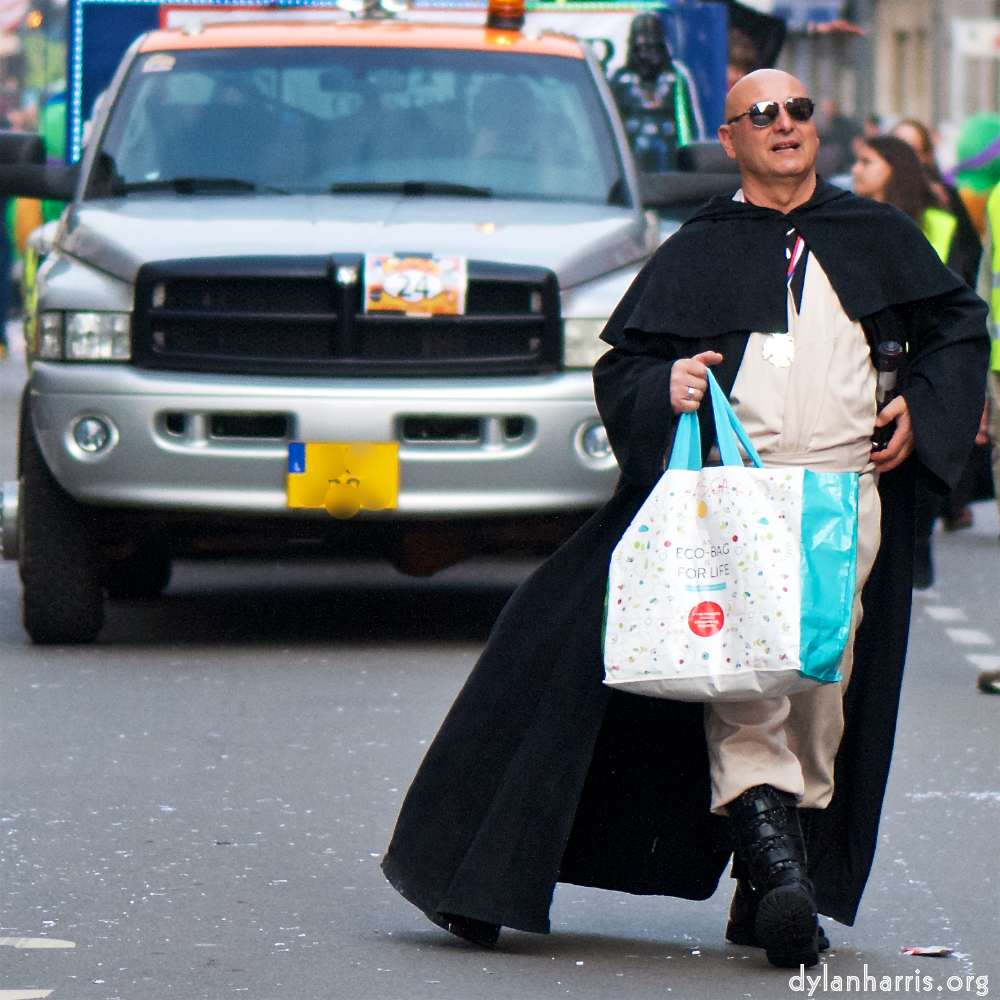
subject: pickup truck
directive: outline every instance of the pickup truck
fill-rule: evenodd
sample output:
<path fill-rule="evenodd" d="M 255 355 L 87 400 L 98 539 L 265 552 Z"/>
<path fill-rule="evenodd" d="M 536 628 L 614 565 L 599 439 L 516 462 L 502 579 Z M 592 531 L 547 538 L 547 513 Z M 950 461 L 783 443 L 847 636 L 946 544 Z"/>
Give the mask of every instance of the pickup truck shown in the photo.
<path fill-rule="evenodd" d="M 62 197 L 70 203 L 40 252 L 25 327 L 30 373 L 21 408 L 18 482 L 3 484 L 3 555 L 20 560 L 24 626 L 35 643 L 91 642 L 103 625 L 103 600 L 154 597 L 167 585 L 172 559 L 243 555 L 385 558 L 406 573 L 429 574 L 472 553 L 546 554 L 570 536 L 614 491 L 618 469 L 594 403 L 590 368 L 605 348 L 597 335 L 638 269 L 661 241 L 661 221 L 648 210 L 601 67 L 586 44 L 567 36 L 521 34 L 514 25 L 479 27 L 364 20 L 350 23 L 242 23 L 149 32 L 132 43 L 94 117 L 81 162 L 72 168 L 0 167 L 0 192 Z M 349 457 L 372 445 L 391 446 L 382 499 L 348 518 L 323 498 L 326 490 L 358 488 Z M 292 481 L 331 443 L 342 445 L 312 501 L 301 502 Z M 737 185 L 733 174 L 665 178 L 682 203 Z"/>

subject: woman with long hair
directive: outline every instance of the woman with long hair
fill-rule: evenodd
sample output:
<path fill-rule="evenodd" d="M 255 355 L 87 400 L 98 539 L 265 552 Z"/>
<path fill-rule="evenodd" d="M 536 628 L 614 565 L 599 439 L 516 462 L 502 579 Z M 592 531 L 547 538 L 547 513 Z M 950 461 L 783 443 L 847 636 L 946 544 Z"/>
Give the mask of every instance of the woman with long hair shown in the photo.
<path fill-rule="evenodd" d="M 961 275 L 969 286 L 974 288 L 981 249 L 977 241 L 971 252 L 958 237 L 959 220 L 938 198 L 917 152 L 904 140 L 895 136 L 874 136 L 859 144 L 857 161 L 852 169 L 855 193 L 898 207 L 922 229 L 943 262 Z"/>
<path fill-rule="evenodd" d="M 975 287 L 976 274 L 982 250 L 981 236 L 971 218 L 961 195 L 957 188 L 945 182 L 937 165 L 935 151 L 935 136 L 925 124 L 915 119 L 905 119 L 895 124 L 891 134 L 909 144 L 916 152 L 930 185 L 940 204 L 956 217 L 957 225 L 954 239 L 961 263 L 960 272 L 967 283 Z"/>

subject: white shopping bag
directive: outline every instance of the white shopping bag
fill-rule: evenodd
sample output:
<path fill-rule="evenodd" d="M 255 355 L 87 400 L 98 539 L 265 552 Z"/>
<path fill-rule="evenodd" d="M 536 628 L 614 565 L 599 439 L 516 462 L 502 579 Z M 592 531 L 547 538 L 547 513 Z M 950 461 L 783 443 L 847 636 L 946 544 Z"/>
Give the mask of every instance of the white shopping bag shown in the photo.
<path fill-rule="evenodd" d="M 615 548 L 610 565 L 604 641 L 605 684 L 637 693 L 686 701 L 741 700 L 784 694 L 840 680 L 839 666 L 849 629 L 854 590 L 857 519 L 857 475 L 848 473 L 817 473 L 801 468 L 765 468 L 713 377 L 709 374 L 722 466 L 702 468 L 697 413 L 680 418 L 670 465 Z M 737 435 L 755 466 L 744 468 L 735 444 Z"/>

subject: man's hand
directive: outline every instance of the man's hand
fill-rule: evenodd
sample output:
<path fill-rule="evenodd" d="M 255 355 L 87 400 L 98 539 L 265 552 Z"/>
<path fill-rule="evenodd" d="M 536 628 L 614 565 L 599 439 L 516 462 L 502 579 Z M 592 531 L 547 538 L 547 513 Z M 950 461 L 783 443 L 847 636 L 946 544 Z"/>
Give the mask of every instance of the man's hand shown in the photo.
<path fill-rule="evenodd" d="M 881 450 L 871 450 L 870 459 L 874 464 L 876 472 L 881 473 L 887 472 L 899 466 L 913 451 L 914 439 L 907 403 L 904 397 L 896 396 L 877 416 L 875 426 L 882 427 L 896 420 L 896 430 L 885 448 Z"/>
<path fill-rule="evenodd" d="M 723 355 L 713 351 L 708 351 L 687 359 L 680 359 L 674 363 L 671 370 L 670 391 L 671 406 L 675 415 L 698 410 L 700 403 L 708 388 L 707 375 L 707 366 L 713 366 L 723 361 Z"/>

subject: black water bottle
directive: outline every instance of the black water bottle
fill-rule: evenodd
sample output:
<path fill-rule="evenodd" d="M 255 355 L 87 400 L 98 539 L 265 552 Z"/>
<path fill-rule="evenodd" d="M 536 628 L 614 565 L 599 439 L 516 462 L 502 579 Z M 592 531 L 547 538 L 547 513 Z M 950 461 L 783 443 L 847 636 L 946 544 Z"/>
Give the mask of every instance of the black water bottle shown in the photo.
<path fill-rule="evenodd" d="M 902 364 L 904 353 L 902 346 L 896 341 L 885 341 L 878 346 L 878 370 L 876 394 L 877 412 L 881 412 L 896 395 L 897 374 Z M 896 429 L 896 422 L 893 421 L 882 427 L 876 427 L 872 437 L 872 450 L 877 451 L 883 450 L 889 442 Z"/>

